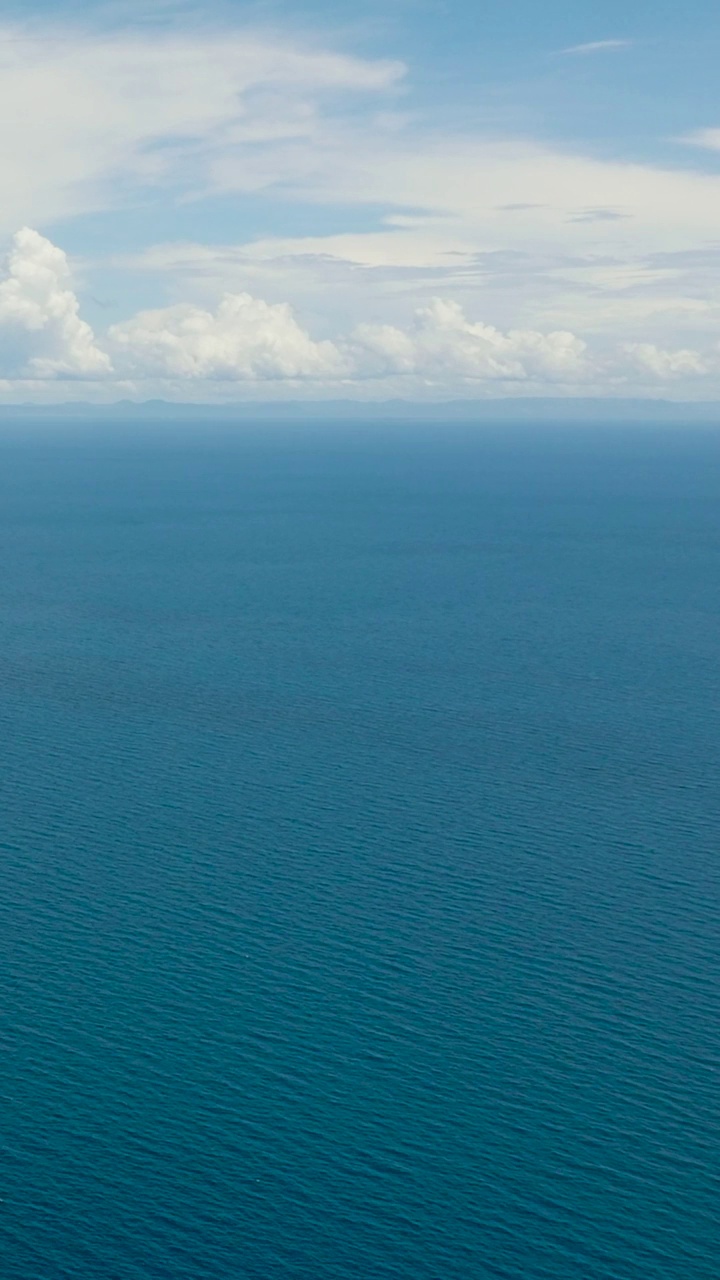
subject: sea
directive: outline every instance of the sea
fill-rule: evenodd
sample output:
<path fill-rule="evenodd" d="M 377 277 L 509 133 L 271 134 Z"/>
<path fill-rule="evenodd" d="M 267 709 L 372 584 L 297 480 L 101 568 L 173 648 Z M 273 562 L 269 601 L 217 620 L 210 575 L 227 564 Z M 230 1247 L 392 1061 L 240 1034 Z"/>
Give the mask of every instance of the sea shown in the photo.
<path fill-rule="evenodd" d="M 717 1280 L 720 1262 L 720 430 L 704 427 L 310 423 L 114 422 L 5 425 L 0 436 L 0 1275 L 3 1280 Z"/>

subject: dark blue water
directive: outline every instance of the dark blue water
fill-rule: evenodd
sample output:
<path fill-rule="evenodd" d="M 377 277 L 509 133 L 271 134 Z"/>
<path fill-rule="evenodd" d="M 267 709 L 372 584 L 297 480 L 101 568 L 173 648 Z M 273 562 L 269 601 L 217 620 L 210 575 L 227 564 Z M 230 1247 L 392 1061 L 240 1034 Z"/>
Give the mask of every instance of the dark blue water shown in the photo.
<path fill-rule="evenodd" d="M 716 1280 L 719 1245 L 720 983 L 720 433 L 655 432 L 323 431 L 268 429 L 231 436 L 195 431 L 51 439 L 34 435 L 0 441 L 0 1274 L 4 1280 L 485 1280 Z"/>

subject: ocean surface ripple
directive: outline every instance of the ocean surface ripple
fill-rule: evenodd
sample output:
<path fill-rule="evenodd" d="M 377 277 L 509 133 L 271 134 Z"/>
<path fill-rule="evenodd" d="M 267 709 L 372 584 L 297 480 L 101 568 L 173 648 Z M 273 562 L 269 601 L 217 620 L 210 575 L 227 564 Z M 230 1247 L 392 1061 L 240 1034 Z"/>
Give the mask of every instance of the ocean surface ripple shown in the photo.
<path fill-rule="evenodd" d="M 674 431 L 355 429 L 327 428 L 44 435 L 0 439 L 0 993 L 0 1276 L 19 1280 L 716 1280 L 720 1245 L 720 927 L 720 434 Z"/>

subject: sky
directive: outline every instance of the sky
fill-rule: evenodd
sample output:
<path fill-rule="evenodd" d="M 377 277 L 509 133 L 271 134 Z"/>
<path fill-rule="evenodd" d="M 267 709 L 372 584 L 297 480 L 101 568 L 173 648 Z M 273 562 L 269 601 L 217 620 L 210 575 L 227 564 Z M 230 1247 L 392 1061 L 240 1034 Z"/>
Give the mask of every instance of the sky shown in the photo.
<path fill-rule="evenodd" d="M 690 0 L 683 9 L 664 0 L 543 0 L 382 0 L 357 6 L 322 0 L 259 0 L 255 3 L 43 3 L 4 6 L 0 27 L 0 197 L 0 403 L 159 398 L 201 403 L 289 399 L 436 400 L 524 396 L 720 400 L 720 100 L 716 88 L 720 43 L 720 9 L 706 0 Z"/>

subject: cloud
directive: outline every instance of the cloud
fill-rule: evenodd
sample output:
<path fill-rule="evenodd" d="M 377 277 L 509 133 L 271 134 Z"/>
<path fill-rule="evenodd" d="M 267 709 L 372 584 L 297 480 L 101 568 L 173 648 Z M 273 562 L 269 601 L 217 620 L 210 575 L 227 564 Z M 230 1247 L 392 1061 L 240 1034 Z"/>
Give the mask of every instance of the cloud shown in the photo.
<path fill-rule="evenodd" d="M 702 128 L 680 137 L 676 140 L 682 144 L 713 151 L 720 151 L 720 128 Z"/>
<path fill-rule="evenodd" d="M 662 380 L 685 377 L 703 376 L 720 370 L 720 358 L 717 350 L 707 354 L 691 349 L 679 349 L 673 350 L 663 349 L 651 343 L 626 343 L 623 349 L 631 365 L 641 372 L 648 373 Z"/>
<path fill-rule="evenodd" d="M 284 198 L 356 209 L 353 229 L 301 235 L 268 235 L 223 246 L 168 244 L 150 247 L 127 264 L 141 273 L 159 272 L 171 286 L 209 291 L 214 283 L 236 279 L 261 297 L 278 297 L 327 316 L 344 329 L 372 317 L 396 324 L 432 292 L 462 302 L 469 315 L 481 311 L 502 329 L 563 330 L 630 341 L 646 338 L 667 349 L 705 341 L 696 324 L 702 306 L 716 312 L 720 299 L 717 279 L 670 265 L 672 257 L 716 243 L 720 221 L 720 175 L 713 172 L 591 157 L 523 140 L 500 140 L 473 134 L 448 135 L 415 129 L 395 135 L 327 137 L 319 150 L 296 143 Z M 213 180 L 228 193 L 258 178 L 256 170 L 227 154 L 213 168 Z M 662 280 L 650 264 L 659 253 L 668 259 Z M 377 209 L 413 212 L 411 220 L 377 215 Z"/>
<path fill-rule="evenodd" d="M 123 395 L 163 394 L 182 399 L 184 387 L 200 386 L 210 399 L 231 397 L 230 385 L 261 388 L 260 394 L 274 396 L 276 387 L 310 388 L 308 394 L 378 395 L 475 394 L 514 394 L 521 389 L 527 394 L 642 392 L 663 383 L 688 388 L 699 379 L 720 379 L 720 342 L 716 339 L 694 346 L 670 346 L 648 340 L 596 344 L 567 329 L 496 325 L 472 318 L 456 298 L 432 297 L 399 323 L 361 321 L 335 333 L 334 340 L 313 337 L 287 302 L 268 301 L 246 292 L 226 292 L 213 307 L 186 302 L 137 313 L 97 339 L 81 316 L 65 252 L 28 227 L 14 236 L 6 278 L 0 282 L 0 333 L 5 377 L 0 393 L 5 396 L 21 384 L 35 394 L 44 381 L 101 383 Z"/>
<path fill-rule="evenodd" d="M 609 52 L 626 49 L 632 46 L 633 41 L 625 39 L 608 39 L 604 40 L 584 43 L 569 47 L 559 51 L 564 55 L 578 55 L 582 56 L 602 52 Z"/>
<path fill-rule="evenodd" d="M 136 284 L 145 299 L 148 282 L 126 272 L 162 271 L 170 297 L 198 300 L 214 309 L 220 288 L 318 312 L 345 331 L 372 315 L 395 322 L 434 291 L 475 307 L 479 280 L 487 285 L 482 308 L 501 328 L 568 329 L 615 327 L 621 311 L 620 298 L 600 309 L 573 264 L 613 259 L 631 271 L 651 253 L 682 252 L 715 239 L 720 221 L 720 174 L 603 158 L 482 129 L 449 127 L 444 113 L 400 114 L 393 108 L 406 70 L 399 61 L 349 56 L 288 32 L 212 28 L 198 22 L 196 29 L 158 25 L 101 31 L 58 25 L 36 30 L 0 23 L 0 109 L 14 126 L 6 131 L 0 180 L 0 223 L 9 231 L 24 221 L 47 228 L 69 216 L 152 201 L 151 233 L 161 241 L 176 204 L 208 196 L 203 215 L 216 233 L 231 224 L 240 228 L 235 246 L 151 246 L 122 265 L 122 297 Z M 242 230 L 246 209 L 269 209 L 268 225 L 290 231 L 249 240 Z M 494 279 L 490 261 L 511 254 L 524 254 L 525 272 Z M 114 244 L 95 253 L 94 271 L 105 274 L 120 238 L 117 220 L 107 220 Z M 113 296 L 104 277 L 93 284 L 96 296 Z M 628 325 L 635 324 L 626 289 L 622 301 Z M 593 46 L 620 45 L 622 41 L 597 41 Z M 102 244 L 96 221 L 92 239 Z M 316 234 L 294 234 L 298 225 Z M 138 216 L 127 238 L 137 235 Z"/>
<path fill-rule="evenodd" d="M 691 248 L 653 250 L 652 244 L 637 244 L 635 219 L 612 219 L 593 224 L 595 244 L 575 244 L 576 223 L 565 224 L 566 245 L 547 244 L 534 226 L 523 249 L 510 243 L 478 252 L 475 238 L 451 221 L 444 230 L 430 222 L 419 230 L 403 228 L 312 237 L 265 239 L 244 244 L 211 246 L 187 242 L 154 246 L 140 254 L 117 257 L 110 265 L 120 281 L 131 275 L 146 295 L 150 288 L 167 291 L 176 298 L 195 298 L 212 307 L 222 290 L 249 292 L 269 300 L 290 302 L 299 315 L 322 316 L 323 330 L 331 336 L 351 331 L 358 323 L 378 322 L 406 329 L 408 315 L 434 295 L 457 301 L 471 318 L 480 315 L 501 330 L 570 331 L 591 342 L 653 341 L 663 348 L 699 346 L 720 329 L 720 248 L 698 237 Z"/>
<path fill-rule="evenodd" d="M 550 382 L 583 378 L 585 343 L 570 333 L 551 333 L 517 330 L 504 333 L 489 325 L 469 321 L 458 303 L 437 298 L 417 310 L 407 330 L 388 324 L 361 324 L 338 341 L 316 341 L 301 327 L 287 304 L 272 304 L 245 294 L 226 294 L 215 312 L 187 304 L 143 313 L 109 330 L 108 339 L 117 366 L 127 376 L 246 381 L 283 380 L 333 381 L 410 375 L 438 380 L 519 381 L 538 379 Z"/>
<path fill-rule="evenodd" d="M 222 380 L 329 379 L 342 377 L 348 370 L 339 349 L 330 341 L 314 341 L 296 320 L 289 306 L 284 303 L 269 304 L 246 293 L 226 294 L 215 312 L 189 304 L 142 312 L 124 324 L 115 325 L 109 330 L 108 339 L 118 355 L 118 361 L 130 375 Z"/>
<path fill-rule="evenodd" d="M 319 394 L 333 388 L 353 397 L 369 385 L 392 394 L 422 397 L 430 387 L 448 394 L 484 394 L 493 387 L 503 395 L 524 387 L 526 394 L 584 394 L 651 393 L 653 386 L 672 382 L 689 387 L 699 379 L 720 378 L 720 342 L 700 348 L 668 348 L 646 340 L 595 347 L 571 331 L 499 327 L 469 318 L 457 301 L 436 297 L 415 311 L 407 324 L 361 323 L 334 341 L 312 339 L 287 304 L 271 304 L 247 294 L 227 294 L 214 312 L 187 304 L 142 313 L 110 329 L 107 338 L 119 375 L 127 379 L 162 379 L 165 386 L 191 382 L 313 385 Z"/>
<path fill-rule="evenodd" d="M 621 210 L 605 208 L 588 208 L 579 211 L 570 217 L 568 221 L 575 222 L 611 222 L 625 219 L 629 216 Z"/>
<path fill-rule="evenodd" d="M 259 258 L 304 253 L 337 255 L 360 265 L 403 264 L 427 267 L 446 262 L 449 254 L 474 255 L 479 248 L 498 250 L 534 247 L 535 251 L 644 253 L 685 249 L 716 238 L 720 214 L 720 175 L 714 172 L 592 157 L 527 140 L 428 130 L 383 134 L 347 124 L 326 133 L 321 144 L 299 138 L 279 151 L 263 151 L 255 156 L 223 150 L 210 165 L 210 178 L 218 193 L 258 191 L 281 183 L 285 201 L 414 214 L 409 223 L 394 219 L 378 226 L 376 215 L 368 229 L 259 239 L 243 247 Z M 577 217 L 587 210 L 619 211 L 623 218 Z"/>
<path fill-rule="evenodd" d="M 387 227 L 383 242 L 392 261 L 431 255 L 532 243 L 566 245 L 569 219 L 585 208 L 622 208 L 636 223 L 634 237 L 652 249 L 668 248 L 667 238 L 710 235 L 720 213 L 719 177 L 593 158 L 491 132 L 440 128 L 431 117 L 389 111 L 407 72 L 401 61 L 351 56 L 288 33 L 241 29 L 151 27 L 103 31 L 58 24 L 37 29 L 0 23 L 0 113 L 14 124 L 5 133 L 0 181 L 0 223 L 8 233 L 24 222 L 49 228 L 57 219 L 119 207 L 165 191 L 176 201 L 214 195 L 267 194 L 279 206 L 330 204 L 336 225 L 338 206 L 382 210 L 386 216 L 419 215 L 412 225 Z M 573 244 L 597 244 L 599 225 L 581 220 L 572 226 Z M 628 42 L 599 41 L 576 49 L 619 47 Z"/>
<path fill-rule="evenodd" d="M 34 230 L 25 227 L 15 235 L 8 262 L 8 276 L 0 285 L 0 341 L 6 368 L 16 373 L 23 370 L 31 377 L 96 377 L 110 373 L 110 358 L 96 344 L 92 329 L 79 315 L 79 303 L 70 285 L 70 269 L 64 252 Z"/>
<path fill-rule="evenodd" d="M 298 138 L 312 139 L 322 132 L 325 109 L 339 115 L 358 98 L 392 95 L 405 71 L 398 61 L 353 57 L 294 38 L 241 29 L 155 27 L 106 30 L 47 24 L 40 31 L 32 25 L 0 23 L 0 115 L 13 126 L 5 130 L 0 178 L 0 222 L 8 232 L 23 222 L 41 221 L 45 225 L 58 218 L 121 206 L 140 189 L 170 185 L 174 192 L 195 195 L 209 184 L 209 165 L 225 152 L 279 151 Z"/>
<path fill-rule="evenodd" d="M 353 336 L 360 357 L 357 361 L 360 368 L 364 365 L 377 374 L 414 374 L 429 378 L 515 381 L 538 380 L 548 382 L 582 380 L 585 373 L 585 343 L 571 333 L 558 331 L 547 334 L 525 330 L 514 330 L 504 333 L 490 325 L 468 320 L 458 303 L 435 298 L 427 306 L 417 310 L 411 327 L 405 331 L 393 326 L 364 324 L 358 327 Z"/>

